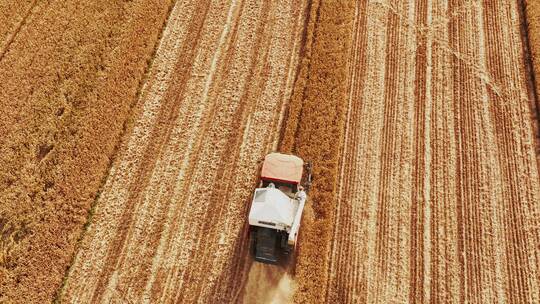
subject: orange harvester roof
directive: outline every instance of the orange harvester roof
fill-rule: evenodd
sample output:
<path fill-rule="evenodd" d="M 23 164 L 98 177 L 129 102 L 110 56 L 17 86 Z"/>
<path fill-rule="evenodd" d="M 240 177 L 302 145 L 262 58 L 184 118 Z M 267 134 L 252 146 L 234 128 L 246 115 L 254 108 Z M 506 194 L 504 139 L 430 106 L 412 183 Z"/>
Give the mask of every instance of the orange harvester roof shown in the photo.
<path fill-rule="evenodd" d="M 301 181 L 303 170 L 303 165 L 304 163 L 302 159 L 296 156 L 283 154 L 279 153 L 269 153 L 265 158 L 262 169 L 261 178 L 266 179 L 289 182 L 294 183 L 300 183 Z"/>

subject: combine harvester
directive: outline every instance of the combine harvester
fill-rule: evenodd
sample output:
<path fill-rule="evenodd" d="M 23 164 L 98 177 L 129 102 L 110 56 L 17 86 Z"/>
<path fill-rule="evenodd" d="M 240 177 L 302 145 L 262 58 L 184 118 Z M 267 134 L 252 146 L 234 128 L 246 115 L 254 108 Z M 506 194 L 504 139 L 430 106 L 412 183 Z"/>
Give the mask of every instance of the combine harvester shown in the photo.
<path fill-rule="evenodd" d="M 255 261 L 271 264 L 278 264 L 281 259 L 289 255 L 295 247 L 300 226 L 302 214 L 312 179 L 311 162 L 304 164 L 303 160 L 296 156 L 277 153 L 269 153 L 264 160 L 259 187 L 255 190 L 249 214 L 250 242 Z M 304 170 L 306 173 L 303 180 Z"/>

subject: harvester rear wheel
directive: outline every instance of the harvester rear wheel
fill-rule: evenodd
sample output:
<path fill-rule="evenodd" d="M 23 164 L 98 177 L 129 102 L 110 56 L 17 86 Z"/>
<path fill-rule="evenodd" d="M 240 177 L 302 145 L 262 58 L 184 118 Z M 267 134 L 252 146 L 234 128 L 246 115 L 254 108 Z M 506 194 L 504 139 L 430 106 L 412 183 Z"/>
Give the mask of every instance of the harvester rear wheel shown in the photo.
<path fill-rule="evenodd" d="M 249 232 L 249 251 L 252 256 L 254 256 L 256 251 L 256 228 L 252 227 L 250 227 Z"/>

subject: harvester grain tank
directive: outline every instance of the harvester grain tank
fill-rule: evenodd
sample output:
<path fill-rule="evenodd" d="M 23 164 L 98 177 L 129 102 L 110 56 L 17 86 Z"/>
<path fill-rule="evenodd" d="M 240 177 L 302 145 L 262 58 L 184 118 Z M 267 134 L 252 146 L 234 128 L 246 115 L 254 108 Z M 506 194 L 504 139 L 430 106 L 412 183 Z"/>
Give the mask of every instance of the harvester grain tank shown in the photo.
<path fill-rule="evenodd" d="M 255 261 L 266 263 L 277 264 L 282 257 L 287 255 L 293 251 L 296 245 L 302 215 L 307 198 L 307 193 L 311 184 L 311 163 L 306 163 L 300 158 L 296 156 L 278 153 L 270 153 L 264 158 L 259 186 L 254 193 L 249 215 L 250 235 L 251 246 Z"/>

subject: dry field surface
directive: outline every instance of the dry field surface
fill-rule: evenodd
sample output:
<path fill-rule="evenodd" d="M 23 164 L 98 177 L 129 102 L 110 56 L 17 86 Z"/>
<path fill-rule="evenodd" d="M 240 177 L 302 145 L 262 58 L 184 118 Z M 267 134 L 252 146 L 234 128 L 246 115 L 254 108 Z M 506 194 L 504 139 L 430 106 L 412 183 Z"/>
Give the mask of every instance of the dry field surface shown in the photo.
<path fill-rule="evenodd" d="M 350 90 L 344 150 L 342 157 L 336 220 L 330 261 L 328 291 L 329 300 L 345 303 L 384 303 L 395 302 L 540 303 L 540 184 L 534 150 L 534 137 L 531 126 L 531 104 L 520 30 L 520 10 L 517 1 L 394 0 L 396 1 L 358 1 L 349 82 Z"/>
<path fill-rule="evenodd" d="M 363 1 L 143 0 L 121 3 L 106 1 L 0 1 L 0 300 L 41 303 L 55 299 L 62 303 L 194 303 L 440 303 L 540 303 L 540 182 L 535 144 L 537 104 L 526 36 L 531 36 L 531 57 L 535 64 L 540 51 L 539 24 L 536 5 L 527 6 L 529 31 L 523 26 L 524 8 L 519 0 L 369 0 Z M 286 268 L 255 264 L 249 259 L 246 216 L 262 159 L 271 150 L 290 151 L 314 162 L 315 180 L 303 221 L 296 259 Z"/>
<path fill-rule="evenodd" d="M 105 1 L 20 1 L 2 0 L 0 4 L 0 303 L 7 299 L 22 303 L 44 303 L 52 300 L 70 264 L 88 212 L 108 168 L 141 83 L 168 12 L 170 0 L 140 0 L 124 3 Z"/>

